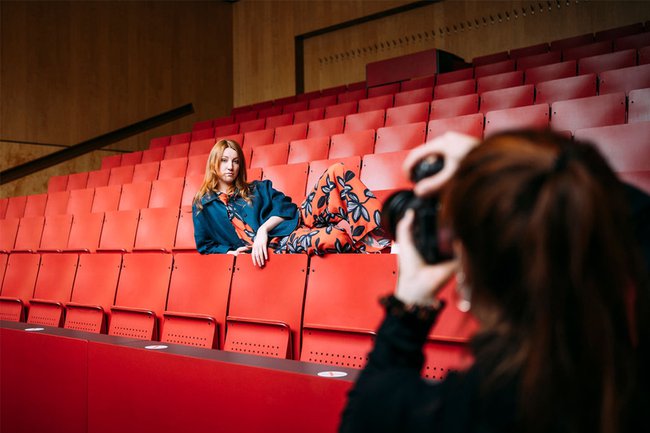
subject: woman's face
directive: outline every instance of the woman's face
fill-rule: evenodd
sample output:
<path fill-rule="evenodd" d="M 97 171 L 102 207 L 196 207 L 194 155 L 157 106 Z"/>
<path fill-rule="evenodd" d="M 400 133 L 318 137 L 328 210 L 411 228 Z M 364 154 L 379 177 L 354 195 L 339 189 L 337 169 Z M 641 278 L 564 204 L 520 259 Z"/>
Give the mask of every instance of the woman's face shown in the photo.
<path fill-rule="evenodd" d="M 226 148 L 223 153 L 220 160 L 216 162 L 218 163 L 219 182 L 225 186 L 229 187 L 233 185 L 239 173 L 239 168 L 240 161 L 237 152 L 230 148 Z"/>

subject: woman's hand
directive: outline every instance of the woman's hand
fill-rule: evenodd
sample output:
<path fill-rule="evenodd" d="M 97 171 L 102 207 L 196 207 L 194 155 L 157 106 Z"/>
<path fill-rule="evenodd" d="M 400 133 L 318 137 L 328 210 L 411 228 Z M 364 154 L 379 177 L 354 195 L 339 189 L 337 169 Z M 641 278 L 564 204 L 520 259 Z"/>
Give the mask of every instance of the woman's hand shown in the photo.
<path fill-rule="evenodd" d="M 454 132 L 448 132 L 438 137 L 411 151 L 405 160 L 403 168 L 409 179 L 411 171 L 418 162 L 430 156 L 438 156 L 444 158 L 444 166 L 442 170 L 435 175 L 417 182 L 414 188 L 415 194 L 419 196 L 425 196 L 433 194 L 437 191 L 450 179 L 457 169 L 460 162 L 479 142 L 477 138 Z"/>
<path fill-rule="evenodd" d="M 395 297 L 407 305 L 436 305 L 438 301 L 434 298 L 437 293 L 453 275 L 458 267 L 458 260 L 452 260 L 434 265 L 430 265 L 425 262 L 417 250 L 412 237 L 412 225 L 414 218 L 414 210 L 408 210 L 397 226 L 396 240 L 399 246 L 399 275 L 397 287 L 395 293 Z"/>
<path fill-rule="evenodd" d="M 263 267 L 265 263 L 268 259 L 268 233 L 266 228 L 263 226 L 257 230 L 251 252 L 253 264 L 256 266 Z"/>
<path fill-rule="evenodd" d="M 244 247 L 240 247 L 235 250 L 231 250 L 226 253 L 232 255 L 236 256 L 240 254 L 241 253 L 245 253 L 249 251 L 251 247 L 247 246 L 242 246 Z"/>

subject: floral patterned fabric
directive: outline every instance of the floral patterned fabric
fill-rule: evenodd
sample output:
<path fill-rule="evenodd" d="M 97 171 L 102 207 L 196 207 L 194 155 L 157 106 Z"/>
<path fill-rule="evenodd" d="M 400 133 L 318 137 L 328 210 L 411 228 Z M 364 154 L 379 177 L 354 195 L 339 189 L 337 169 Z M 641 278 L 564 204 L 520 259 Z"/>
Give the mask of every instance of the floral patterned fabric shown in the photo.
<path fill-rule="evenodd" d="M 380 210 L 381 204 L 351 170 L 347 170 L 343 164 L 339 163 L 331 166 L 325 171 L 300 207 L 301 221 L 300 226 L 288 236 L 271 238 L 268 246 L 276 253 L 303 253 L 311 255 L 321 255 L 329 253 L 377 253 L 390 245 L 390 241 L 384 237 L 380 225 L 381 217 Z M 239 237 L 251 246 L 256 235 L 229 203 L 228 197 L 222 193 L 218 197 L 226 206 L 228 216 Z"/>

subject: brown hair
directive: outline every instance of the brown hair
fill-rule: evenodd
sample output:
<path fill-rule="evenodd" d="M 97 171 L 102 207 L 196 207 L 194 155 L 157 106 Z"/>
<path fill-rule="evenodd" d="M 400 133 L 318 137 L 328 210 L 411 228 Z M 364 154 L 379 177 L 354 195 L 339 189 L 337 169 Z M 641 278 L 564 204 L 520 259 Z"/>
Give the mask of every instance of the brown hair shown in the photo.
<path fill-rule="evenodd" d="M 239 171 L 234 183 L 233 191 L 229 191 L 229 193 L 236 191 L 245 201 L 250 202 L 251 191 L 247 182 L 246 161 L 241 146 L 234 140 L 223 139 L 216 142 L 211 151 L 207 159 L 205 176 L 201 186 L 195 196 L 193 201 L 197 206 L 200 212 L 202 208 L 200 199 L 209 192 L 216 192 L 220 173 L 218 172 L 219 162 L 226 148 L 235 150 L 240 161 L 239 167 Z"/>
<path fill-rule="evenodd" d="M 472 309 L 483 324 L 482 332 L 476 337 L 477 359 L 484 357 L 493 361 L 485 388 L 497 386 L 505 380 L 516 380 L 520 394 L 520 421 L 526 431 L 557 431 L 613 433 L 627 429 L 627 411 L 637 385 L 641 343 L 636 340 L 647 320 L 646 283 L 632 233 L 622 186 L 601 155 L 591 145 L 575 142 L 550 132 L 514 131 L 493 136 L 468 154 L 443 194 L 443 217 L 463 246 L 466 280 L 472 291 Z M 634 296 L 646 312 L 635 323 L 626 302 Z"/>

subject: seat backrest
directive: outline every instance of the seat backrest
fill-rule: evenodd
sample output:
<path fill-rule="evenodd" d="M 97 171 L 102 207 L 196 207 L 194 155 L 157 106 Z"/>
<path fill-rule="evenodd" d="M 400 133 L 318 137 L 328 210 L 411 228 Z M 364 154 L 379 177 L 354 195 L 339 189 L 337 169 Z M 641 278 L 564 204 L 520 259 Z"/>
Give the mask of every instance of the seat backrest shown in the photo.
<path fill-rule="evenodd" d="M 108 185 L 110 174 L 110 169 L 104 169 L 88 172 L 86 188 L 95 188 Z"/>
<path fill-rule="evenodd" d="M 22 305 L 15 302 L 0 302 L 0 320 L 20 321 L 24 316 L 24 306 L 28 300 L 32 298 L 38 273 L 40 260 L 41 258 L 40 254 L 27 254 L 20 253 L 16 254 L 10 254 L 7 262 L 6 269 L 0 293 L 0 296 L 21 301 Z"/>
<path fill-rule="evenodd" d="M 398 152 L 393 152 L 365 155 L 363 158 L 360 179 L 371 191 L 378 190 L 402 188 L 407 188 L 411 186 L 411 182 L 406 179 L 402 171 L 403 162 L 409 151 L 400 151 Z"/>
<path fill-rule="evenodd" d="M 190 143 L 195 141 L 207 139 L 215 139 L 215 129 L 211 127 L 198 130 L 193 130 L 191 133 L 191 139 Z M 230 124 L 232 125 L 222 126 L 219 128 L 226 128 L 227 134 L 236 133 L 238 132 L 238 124 Z"/>
<path fill-rule="evenodd" d="M 377 131 L 377 135 L 374 152 L 377 153 L 392 152 L 412 149 L 424 143 L 426 135 L 427 126 L 425 121 L 420 122 L 380 128 Z"/>
<path fill-rule="evenodd" d="M 466 68 L 455 71 L 447 72 L 438 74 L 436 78 L 436 85 L 440 85 L 469 80 L 474 78 L 474 67 L 469 67 L 471 68 Z"/>
<path fill-rule="evenodd" d="M 143 151 L 142 158 L 140 164 L 144 164 L 152 162 L 158 162 L 162 160 L 164 155 L 164 150 L 165 152 L 164 146 L 160 148 L 156 148 L 150 149 Z"/>
<path fill-rule="evenodd" d="M 174 255 L 174 262 L 169 291 L 166 310 L 170 312 L 187 313 L 198 315 L 207 315 L 215 320 L 218 334 L 214 344 L 210 344 L 209 347 L 224 347 L 226 331 L 226 319 L 231 280 L 234 267 L 234 256 L 225 254 L 219 255 L 203 255 L 191 253 L 184 253 Z M 169 316 L 165 316 L 161 341 L 172 341 L 173 336 L 169 335 L 165 330 Z M 207 274 L 205 269 L 211 269 Z M 200 326 L 206 325 L 199 322 Z"/>
<path fill-rule="evenodd" d="M 484 117 L 482 113 L 476 113 L 472 114 L 448 118 L 430 120 L 428 124 L 427 141 L 444 134 L 449 131 L 457 132 L 473 136 L 482 139 L 484 126 Z"/>
<path fill-rule="evenodd" d="M 48 197 L 44 214 L 45 216 L 66 214 L 67 206 L 69 199 L 70 195 L 70 191 L 57 191 L 59 192 L 48 193 Z"/>
<path fill-rule="evenodd" d="M 163 159 L 165 160 L 167 159 L 184 158 L 188 156 L 189 148 L 190 145 L 188 141 L 184 143 L 180 143 L 175 145 L 171 145 L 166 147 Z"/>
<path fill-rule="evenodd" d="M 73 220 L 67 244 L 66 251 L 82 251 L 94 253 L 98 248 L 104 220 L 104 212 L 94 213 L 87 213 L 78 213 L 73 216 Z"/>
<path fill-rule="evenodd" d="M 575 139 L 591 142 L 597 147 L 616 172 L 650 171 L 650 148 L 647 143 L 650 136 L 650 121 L 633 123 L 575 130 Z"/>
<path fill-rule="evenodd" d="M 376 133 L 374 129 L 367 130 L 363 130 L 334 135 L 331 138 L 330 148 L 328 158 L 341 158 L 353 156 L 361 156 L 375 152 L 374 151 L 375 137 Z"/>
<path fill-rule="evenodd" d="M 309 164 L 309 172 L 306 184 L 306 188 L 305 195 L 308 195 L 315 187 L 316 183 L 329 167 L 337 163 L 343 163 L 347 169 L 353 171 L 357 177 L 360 175 L 361 159 L 359 156 L 351 156 L 353 157 L 339 158 L 334 158 L 311 161 Z"/>
<path fill-rule="evenodd" d="M 194 230 L 192 214 L 192 206 L 183 206 L 180 210 L 175 240 L 173 250 L 177 250 L 181 251 L 186 250 L 196 250 L 196 245 L 194 237 Z"/>
<path fill-rule="evenodd" d="M 536 84 L 542 82 L 575 76 L 577 73 L 577 62 L 574 60 L 562 62 L 525 69 L 525 84 Z"/>
<path fill-rule="evenodd" d="M 23 217 L 43 216 L 45 212 L 46 205 L 48 194 L 33 194 L 27 196 Z"/>
<path fill-rule="evenodd" d="M 44 300 L 62 303 L 70 301 L 79 258 L 78 254 L 42 254 L 33 296 L 34 300 Z M 59 326 L 62 318 L 62 309 L 53 305 L 41 305 L 32 303 L 27 320 L 28 323 L 35 323 L 52 326 Z"/>
<path fill-rule="evenodd" d="M 287 162 L 289 164 L 308 162 L 315 160 L 326 159 L 329 152 L 330 141 L 329 136 L 321 136 L 318 137 L 301 140 L 292 141 L 289 146 L 289 152 Z M 343 118 L 337 118 L 341 120 L 341 130 Z"/>
<path fill-rule="evenodd" d="M 470 114 L 474 114 L 478 112 L 479 104 L 479 97 L 477 93 L 474 93 L 466 95 L 437 100 L 433 100 L 431 104 L 429 120 L 433 120 L 454 117 L 462 116 Z"/>
<path fill-rule="evenodd" d="M 205 139 L 201 140 L 194 141 L 190 143 L 190 147 L 188 153 L 188 160 L 191 160 L 193 156 L 200 155 L 205 155 L 209 154 L 211 150 L 216 143 L 216 139 Z M 239 143 L 243 140 L 234 140 Z M 243 137 L 243 135 L 240 136 Z"/>
<path fill-rule="evenodd" d="M 536 54 L 523 57 L 519 57 L 517 60 L 517 70 L 527 70 L 527 69 L 561 62 L 561 51 L 548 51 Z"/>
<path fill-rule="evenodd" d="M 84 189 L 74 190 L 70 191 L 70 195 L 68 201 L 66 209 L 66 213 L 75 215 L 81 213 L 87 213 L 91 212 L 94 197 L 95 193 L 95 189 Z"/>
<path fill-rule="evenodd" d="M 400 92 L 404 92 L 414 90 L 425 88 L 431 88 L 435 85 L 436 77 L 435 75 L 428 76 L 417 78 L 413 78 L 409 80 L 402 81 L 400 85 Z M 470 68 L 470 71 L 474 72 Z M 469 78 L 473 77 L 471 75 Z"/>
<path fill-rule="evenodd" d="M 303 347 L 301 357 L 302 361 L 332 364 L 344 362 L 338 365 L 360 368 L 365 364 L 373 333 L 378 327 L 383 316 L 383 310 L 377 301 L 379 297 L 393 292 L 397 279 L 397 256 L 390 254 L 376 255 L 329 255 L 322 257 L 312 257 L 310 264 L 310 272 L 306 294 L 303 324 Z"/>
<path fill-rule="evenodd" d="M 515 70 L 515 60 L 511 59 L 507 59 L 502 61 L 476 66 L 474 71 L 474 75 L 476 79 L 486 76 L 510 72 Z"/>
<path fill-rule="evenodd" d="M 325 107 L 325 112 L 324 117 L 325 119 L 329 118 L 342 116 L 344 117 L 350 114 L 354 114 L 358 112 L 358 103 L 355 99 L 355 101 L 343 102 L 336 105 L 332 105 Z"/>
<path fill-rule="evenodd" d="M 263 180 L 271 180 L 274 188 L 282 192 L 286 195 L 290 197 L 295 204 L 299 205 L 303 202 L 308 172 L 308 163 L 303 163 L 270 166 L 263 169 Z"/>
<path fill-rule="evenodd" d="M 490 65 L 492 64 L 505 62 L 509 60 L 509 55 L 508 51 L 503 51 L 501 52 L 493 53 L 485 55 L 477 56 L 472 59 L 472 63 L 476 66 Z"/>
<path fill-rule="evenodd" d="M 595 41 L 610 40 L 615 39 L 621 37 L 640 33 L 644 31 L 644 27 L 642 22 L 638 22 L 633 24 L 632 24 L 609 29 L 595 32 L 594 37 Z"/>
<path fill-rule="evenodd" d="M 603 41 L 591 43 L 591 44 L 576 46 L 569 48 L 563 50 L 563 60 L 575 60 L 583 58 L 612 52 L 612 41 L 611 40 L 607 41 Z"/>
<path fill-rule="evenodd" d="M 621 51 L 582 58 L 578 60 L 578 74 L 595 73 L 599 73 L 605 71 L 636 66 L 637 62 L 637 53 L 635 48 Z"/>
<path fill-rule="evenodd" d="M 538 129 L 547 128 L 550 120 L 550 108 L 548 104 L 539 104 L 530 106 L 511 108 L 509 109 L 486 112 L 484 137 L 487 137 L 497 132 L 509 129 L 531 128 Z"/>
<path fill-rule="evenodd" d="M 0 254 L 0 289 L 2 286 L 2 282 L 4 278 L 7 263 L 9 255 L 7 254 Z"/>
<path fill-rule="evenodd" d="M 287 162 L 289 150 L 289 144 L 288 143 L 280 143 L 261 146 L 257 146 L 253 150 L 250 166 L 252 168 L 286 164 Z"/>
<path fill-rule="evenodd" d="M 113 211 L 105 212 L 104 218 L 104 222 L 99 244 L 98 251 L 114 251 L 129 252 L 133 249 L 139 216 L 139 210 L 125 210 L 121 211 Z"/>
<path fill-rule="evenodd" d="M 314 98 L 309 100 L 309 108 L 311 109 L 320 108 L 324 108 L 329 105 L 335 105 L 337 102 L 337 93 L 326 95 L 320 97 Z"/>
<path fill-rule="evenodd" d="M 346 116 L 344 132 L 346 133 L 364 130 L 373 129 L 375 130 L 384 126 L 385 120 L 385 110 L 375 110 L 377 111 L 372 111 L 354 114 Z"/>
<path fill-rule="evenodd" d="M 307 272 L 308 256 L 300 254 L 294 255 L 272 255 L 263 268 L 254 266 L 250 257 L 246 255 L 239 256 L 236 262 L 232 280 L 228 313 L 228 323 L 224 348 L 228 350 L 247 351 L 246 346 L 236 344 L 234 337 L 238 335 L 236 328 L 243 322 L 238 322 L 232 319 L 242 319 L 262 325 L 269 322 L 285 324 L 284 330 L 291 335 L 293 357 L 297 358 L 300 351 L 300 336 Z M 249 343 L 254 344 L 265 344 L 255 337 L 257 335 L 253 329 L 253 335 Z M 278 356 L 284 357 L 284 353 Z"/>
<path fill-rule="evenodd" d="M 62 251 L 67 248 L 73 217 L 71 214 L 64 214 L 62 215 L 54 215 L 46 216 L 45 219 L 44 226 L 39 248 L 40 251 Z"/>
<path fill-rule="evenodd" d="M 484 113 L 495 110 L 518 107 L 521 106 L 532 105 L 534 98 L 534 86 L 531 84 L 526 85 L 490 91 L 485 92 L 481 94 L 479 110 Z"/>
<path fill-rule="evenodd" d="M 307 129 L 308 123 L 297 123 L 295 124 L 276 128 L 273 143 L 289 143 L 290 141 L 304 139 L 307 137 Z"/>
<path fill-rule="evenodd" d="M 390 108 L 386 112 L 386 119 L 385 126 L 387 127 L 427 121 L 429 116 L 430 101 L 426 102 L 422 102 Z"/>
<path fill-rule="evenodd" d="M 394 107 L 415 104 L 425 102 L 430 103 L 433 98 L 433 86 L 411 90 L 403 91 L 395 94 L 394 101 Z"/>
<path fill-rule="evenodd" d="M 599 95 L 611 93 L 622 92 L 628 93 L 633 90 L 637 89 L 650 88 L 650 64 L 601 72 L 599 75 Z"/>
<path fill-rule="evenodd" d="M 400 87 L 400 83 L 389 83 L 391 84 L 386 84 L 378 86 L 371 87 L 367 89 L 368 98 L 380 96 L 391 95 L 399 91 Z"/>
<path fill-rule="evenodd" d="M 173 146 L 179 144 L 189 143 L 191 140 L 191 132 L 186 132 L 182 133 L 176 134 L 170 136 L 170 141 L 168 146 L 166 147 Z"/>
<path fill-rule="evenodd" d="M 288 113 L 284 114 L 280 114 L 272 116 L 266 118 L 266 127 L 270 129 L 271 128 L 276 128 L 281 126 L 285 126 L 293 124 L 293 113 Z"/>
<path fill-rule="evenodd" d="M 17 234 L 20 222 L 20 218 L 10 217 L 6 218 L 0 219 L 0 252 L 5 253 L 12 251 L 14 248 Z M 2 254 L 3 256 L 6 254 Z"/>
<path fill-rule="evenodd" d="M 130 165 L 135 165 L 141 163 L 142 158 L 143 154 L 143 151 L 134 151 L 136 152 L 131 152 L 122 154 L 121 163 L 119 164 L 123 166 Z"/>
<path fill-rule="evenodd" d="M 0 201 L 0 220 L 5 218 L 8 205 L 9 201 L 9 198 L 1 198 Z"/>
<path fill-rule="evenodd" d="M 194 197 L 199 190 L 203 182 L 204 178 L 204 174 L 196 174 L 198 175 L 187 176 L 185 179 L 181 201 L 181 206 L 191 206 L 193 201 Z M 252 179 L 248 179 L 249 182 Z"/>
<path fill-rule="evenodd" d="M 550 50 L 555 51 L 582 45 L 586 45 L 590 44 L 594 42 L 594 38 L 592 33 L 585 34 L 571 37 L 554 40 L 550 42 Z"/>
<path fill-rule="evenodd" d="M 283 107 L 282 112 L 285 113 L 295 113 L 295 112 L 304 110 L 308 109 L 308 100 L 301 100 L 303 101 L 298 101 L 290 103 L 285 104 Z"/>
<path fill-rule="evenodd" d="M 556 102 L 551 105 L 551 120 L 550 124 L 552 128 L 559 131 L 568 130 L 573 132 L 578 129 L 600 126 L 604 126 L 625 123 L 626 107 L 626 99 L 624 93 L 615 93 L 611 94 Z"/>
<path fill-rule="evenodd" d="M 146 208 L 148 205 L 151 192 L 151 182 L 141 182 L 137 183 L 131 183 L 122 185 L 122 189 L 119 203 L 118 210 L 138 210 L 142 208 Z"/>
<path fill-rule="evenodd" d="M 265 129 L 265 124 L 266 118 L 262 118 L 260 119 L 254 119 L 243 121 L 239 124 L 239 133 L 245 134 L 251 132 L 259 131 Z"/>
<path fill-rule="evenodd" d="M 307 138 L 326 137 L 343 132 L 345 118 L 342 115 L 337 117 L 332 117 L 325 119 L 313 121 L 309 122 Z"/>
<path fill-rule="evenodd" d="M 275 132 L 275 129 L 263 129 L 261 130 L 244 133 L 243 140 L 243 145 L 249 148 L 251 148 L 262 145 L 272 144 Z"/>
<path fill-rule="evenodd" d="M 110 169 L 110 174 L 107 186 L 108 185 L 121 185 L 132 182 L 132 179 L 134 170 L 134 166 L 118 166 Z"/>
<path fill-rule="evenodd" d="M 633 48 L 639 49 L 643 47 L 650 46 L 650 30 L 645 32 L 618 38 L 614 41 L 615 49 L 618 50 L 622 50 L 626 49 Z"/>
<path fill-rule="evenodd" d="M 433 96 L 434 100 L 442 99 L 466 95 L 468 95 L 476 92 L 476 83 L 475 79 L 471 78 L 466 80 L 461 81 L 457 81 L 445 84 L 439 84 L 434 87 Z"/>
<path fill-rule="evenodd" d="M 313 108 L 306 110 L 299 111 L 294 113 L 294 117 L 293 124 L 308 123 L 314 121 L 323 119 L 324 115 L 324 107 L 319 107 L 317 108 Z M 276 135 L 278 133 L 276 130 Z"/>
<path fill-rule="evenodd" d="M 164 251 L 171 252 L 175 240 L 178 222 L 179 207 L 172 207 L 170 208 L 146 208 L 140 210 L 139 219 L 135 240 L 134 250 L 145 251 Z"/>
<path fill-rule="evenodd" d="M 477 79 L 477 93 L 481 94 L 486 91 L 496 90 L 523 85 L 524 77 L 524 71 L 511 71 L 508 72 L 492 75 L 482 77 Z"/>
<path fill-rule="evenodd" d="M 153 161 L 151 162 L 143 163 L 135 165 L 134 169 L 134 173 L 132 181 L 133 183 L 144 182 L 151 182 L 157 179 L 160 166 L 160 161 Z"/>
<path fill-rule="evenodd" d="M 153 181 L 148 206 L 150 208 L 168 208 L 166 207 L 176 208 L 180 207 L 185 182 L 185 178 L 172 178 Z"/>
<path fill-rule="evenodd" d="M 646 88 L 644 89 L 637 89 L 629 92 L 629 101 L 628 122 L 631 123 L 645 121 L 650 121 L 650 88 Z"/>
<path fill-rule="evenodd" d="M 347 92 L 340 93 L 337 98 L 338 104 L 341 104 L 351 102 L 356 102 L 367 97 L 367 89 L 363 88 L 363 89 L 348 90 Z"/>
<path fill-rule="evenodd" d="M 186 176 L 186 172 L 188 163 L 188 158 L 183 157 L 181 158 L 168 159 L 160 161 L 160 166 L 158 176 L 158 180 L 162 179 L 181 178 Z"/>
<path fill-rule="evenodd" d="M 41 216 L 36 216 L 32 217 L 25 217 L 21 218 L 13 251 L 26 251 L 33 252 L 37 251 L 39 247 L 44 225 L 45 217 Z"/>
<path fill-rule="evenodd" d="M 597 85 L 597 79 L 596 74 L 589 74 L 542 82 L 536 85 L 536 104 L 543 103 L 551 104 L 557 101 L 572 99 L 582 98 L 596 95 Z"/>
<path fill-rule="evenodd" d="M 185 177 L 189 177 L 197 175 L 203 176 L 205 173 L 209 154 L 206 153 L 189 157 Z"/>
<path fill-rule="evenodd" d="M 258 117 L 261 118 L 267 118 L 267 122 L 268 122 L 268 118 L 271 117 L 279 115 L 282 113 L 282 105 L 277 105 L 273 105 L 273 106 L 260 109 L 258 112 Z M 279 102 L 275 101 L 276 104 Z"/>
<path fill-rule="evenodd" d="M 66 188 L 66 190 L 70 191 L 79 189 L 83 189 L 87 188 L 87 184 L 89 175 L 89 172 L 83 172 L 81 173 L 73 173 L 68 176 L 68 182 Z"/>
<path fill-rule="evenodd" d="M 115 167 L 119 167 L 121 164 L 121 159 L 122 155 L 118 153 L 118 154 L 103 157 L 101 163 L 101 169 L 110 169 Z"/>
<path fill-rule="evenodd" d="M 48 188 L 47 192 L 50 193 L 61 191 L 65 191 L 67 186 L 68 180 L 68 175 L 62 175 L 60 176 L 51 176 L 48 181 Z"/>
<path fill-rule="evenodd" d="M 394 98 L 392 94 L 387 94 L 378 96 L 370 97 L 366 99 L 362 99 L 358 101 L 358 112 L 362 113 L 379 110 L 384 110 L 388 108 L 393 107 L 394 102 Z"/>
<path fill-rule="evenodd" d="M 7 208 L 5 214 L 5 218 L 20 218 L 24 216 L 25 209 L 27 201 L 27 196 L 16 196 L 12 197 L 9 197 Z"/>
<path fill-rule="evenodd" d="M 170 143 L 171 137 L 169 136 L 162 136 L 164 137 L 160 137 L 152 138 L 150 141 L 149 149 L 162 148 L 167 147 Z"/>

